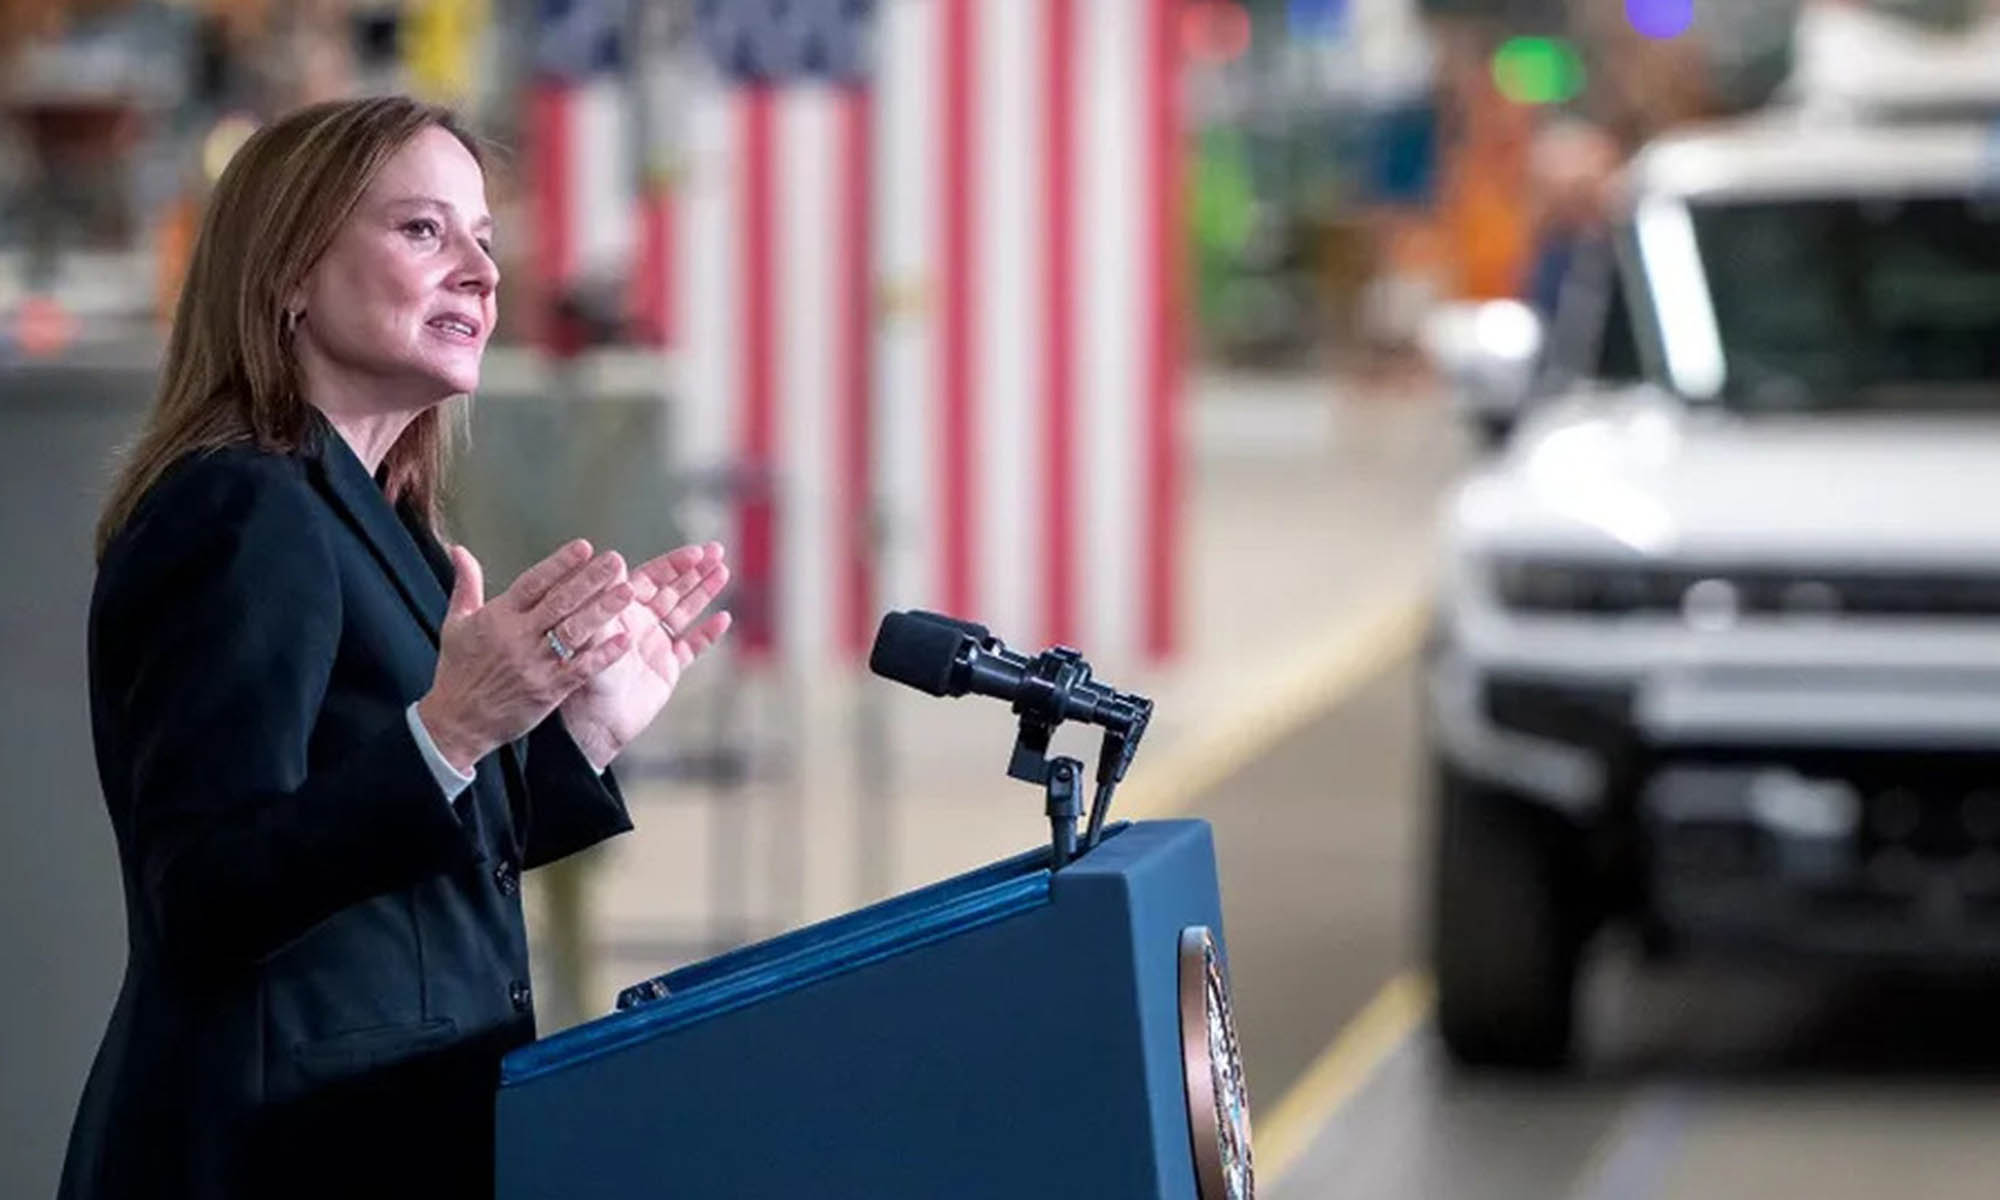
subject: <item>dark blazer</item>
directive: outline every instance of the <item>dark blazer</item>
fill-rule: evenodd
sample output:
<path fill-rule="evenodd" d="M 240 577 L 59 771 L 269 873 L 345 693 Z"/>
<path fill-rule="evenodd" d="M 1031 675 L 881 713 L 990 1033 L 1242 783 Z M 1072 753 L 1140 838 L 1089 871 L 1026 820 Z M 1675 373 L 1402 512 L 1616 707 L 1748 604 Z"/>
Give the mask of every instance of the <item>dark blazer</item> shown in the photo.
<path fill-rule="evenodd" d="M 98 767 L 121 860 L 130 945 L 127 971 L 75 1122 L 59 1195 L 67 1200 L 283 1197 L 491 1196 L 492 1097 L 500 1055 L 535 1036 L 518 874 L 631 828 L 617 785 L 594 772 L 555 717 L 478 764 L 476 782 L 448 806 L 408 727 L 404 709 L 431 686 L 450 577 L 449 560 L 417 520 L 394 509 L 343 440 L 322 422 L 308 450 L 291 456 L 238 447 L 188 458 L 157 484 L 102 556 L 89 621 L 90 696 Z"/>

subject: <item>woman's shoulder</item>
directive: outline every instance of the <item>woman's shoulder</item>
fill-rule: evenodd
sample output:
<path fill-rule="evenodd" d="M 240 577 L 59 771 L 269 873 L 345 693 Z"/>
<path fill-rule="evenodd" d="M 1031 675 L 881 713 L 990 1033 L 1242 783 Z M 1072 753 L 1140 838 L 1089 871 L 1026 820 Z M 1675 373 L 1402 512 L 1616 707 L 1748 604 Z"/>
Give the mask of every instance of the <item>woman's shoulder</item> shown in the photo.
<path fill-rule="evenodd" d="M 295 539 L 305 533 L 313 496 L 301 460 L 297 455 L 261 449 L 247 442 L 192 451 L 166 469 L 140 500 L 126 524 L 106 548 L 105 559 L 144 547 L 159 548 L 240 536 L 244 529 L 264 525 Z"/>
<path fill-rule="evenodd" d="M 159 644 L 165 630 L 194 627 L 192 613 L 203 613 L 204 628 L 221 624 L 248 638 L 263 621 L 282 620 L 291 631 L 326 628 L 338 619 L 338 567 L 321 512 L 301 463 L 287 455 L 234 445 L 189 455 L 171 465 L 147 491 L 126 522 L 104 547 L 93 584 L 89 620 L 93 662 L 128 665 L 134 649 Z"/>
<path fill-rule="evenodd" d="M 297 453 L 263 449 L 246 440 L 190 451 L 164 471 L 148 498 L 171 494 L 175 488 L 197 495 L 229 496 L 304 486 L 304 459 Z"/>

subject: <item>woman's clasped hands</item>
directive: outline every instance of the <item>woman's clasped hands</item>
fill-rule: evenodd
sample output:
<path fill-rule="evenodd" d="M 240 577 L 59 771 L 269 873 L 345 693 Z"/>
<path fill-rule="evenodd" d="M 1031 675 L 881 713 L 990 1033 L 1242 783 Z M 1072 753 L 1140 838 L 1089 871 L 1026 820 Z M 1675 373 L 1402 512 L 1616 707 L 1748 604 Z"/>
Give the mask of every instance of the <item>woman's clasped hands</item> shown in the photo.
<path fill-rule="evenodd" d="M 450 547 L 456 578 L 440 634 L 439 658 L 432 688 L 419 703 L 417 714 L 445 759 L 463 772 L 498 747 L 527 733 L 558 708 L 568 732 L 594 767 L 601 771 L 659 714 L 692 660 L 720 641 L 731 624 L 727 611 L 702 616 L 730 578 L 720 543 L 683 546 L 629 571 L 617 551 L 593 554 L 591 544 L 578 538 L 524 572 L 506 591 L 486 602 L 480 564 L 463 545 Z"/>

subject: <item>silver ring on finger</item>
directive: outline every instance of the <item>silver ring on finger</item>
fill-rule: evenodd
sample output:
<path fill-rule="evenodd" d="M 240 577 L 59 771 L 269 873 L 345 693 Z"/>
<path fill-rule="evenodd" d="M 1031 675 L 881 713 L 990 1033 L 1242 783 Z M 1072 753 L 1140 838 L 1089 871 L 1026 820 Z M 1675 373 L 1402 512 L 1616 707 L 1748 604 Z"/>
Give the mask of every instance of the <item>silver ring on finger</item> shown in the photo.
<path fill-rule="evenodd" d="M 566 664 L 574 657 L 575 651 L 563 641 L 555 628 L 551 627 L 545 634 L 545 639 L 549 648 L 559 661 Z"/>

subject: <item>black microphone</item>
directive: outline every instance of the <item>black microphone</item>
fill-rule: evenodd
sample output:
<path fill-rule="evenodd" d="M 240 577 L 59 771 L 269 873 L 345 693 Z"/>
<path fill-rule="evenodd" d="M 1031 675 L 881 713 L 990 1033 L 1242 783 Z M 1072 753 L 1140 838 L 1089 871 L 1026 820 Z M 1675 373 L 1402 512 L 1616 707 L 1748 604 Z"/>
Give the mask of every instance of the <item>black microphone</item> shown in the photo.
<path fill-rule="evenodd" d="M 1090 666 L 1075 649 L 1058 646 L 1029 657 L 1008 648 L 983 625 L 931 611 L 888 612 L 880 624 L 868 663 L 872 672 L 935 696 L 954 697 L 972 693 L 1009 701 L 1021 725 L 1007 771 L 1010 778 L 1045 785 L 1052 836 L 1051 869 L 1061 870 L 1077 850 L 1075 826 L 1080 809 L 1077 787 L 1082 763 L 1070 757 L 1049 758 L 1050 735 L 1066 719 L 1097 725 L 1104 730 L 1096 771 L 1096 787 L 1082 849 L 1087 852 L 1098 844 L 1114 787 L 1125 775 L 1150 719 L 1153 703 L 1143 696 L 1119 691 L 1091 678 Z"/>
<path fill-rule="evenodd" d="M 1008 648 L 982 625 L 923 610 L 887 613 L 881 622 L 868 664 L 874 673 L 936 696 L 954 697 L 972 693 L 1008 701 L 1019 712 L 1035 712 L 1052 722 L 1072 720 L 1130 733 L 1151 706 L 1091 678 L 1089 666 L 1074 652 L 1057 648 L 1032 659 Z"/>
<path fill-rule="evenodd" d="M 871 672 L 935 696 L 958 696 L 967 689 L 956 685 L 960 658 L 967 646 L 975 646 L 987 640 L 984 628 L 918 611 L 909 613 L 891 612 L 883 617 L 868 662 Z"/>

